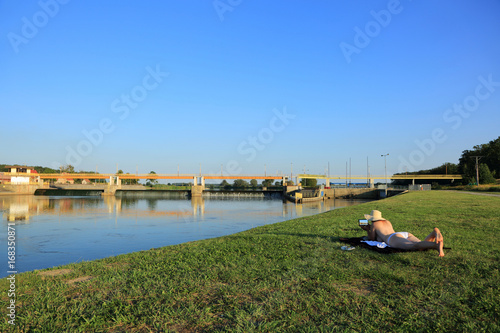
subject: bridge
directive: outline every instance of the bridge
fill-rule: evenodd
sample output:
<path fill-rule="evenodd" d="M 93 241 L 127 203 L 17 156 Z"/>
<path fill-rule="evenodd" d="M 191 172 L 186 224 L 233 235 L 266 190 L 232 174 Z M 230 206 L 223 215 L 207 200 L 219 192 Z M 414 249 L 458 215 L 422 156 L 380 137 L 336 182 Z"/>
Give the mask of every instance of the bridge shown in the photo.
<path fill-rule="evenodd" d="M 349 180 L 362 180 L 371 185 L 368 187 L 374 187 L 375 180 L 383 180 L 387 179 L 394 180 L 412 180 L 412 184 L 414 185 L 416 180 L 448 180 L 453 181 L 462 179 L 462 175 L 441 175 L 437 174 L 417 175 L 402 175 L 402 174 L 382 176 L 379 175 L 371 176 L 366 175 L 362 176 L 343 176 L 331 175 L 297 174 L 295 183 L 298 184 L 300 179 L 321 179 L 326 181 L 327 188 L 330 184 L 330 181 L 335 180 L 345 180 L 346 182 Z"/>
<path fill-rule="evenodd" d="M 152 179 L 156 180 L 160 179 L 177 180 L 192 180 L 194 186 L 205 186 L 205 180 L 234 180 L 239 179 L 274 180 L 281 180 L 285 182 L 288 177 L 284 175 L 234 175 L 212 174 L 201 175 L 191 174 L 91 174 L 66 173 L 61 174 L 36 174 L 39 183 L 45 179 L 104 179 L 109 180 L 109 185 L 121 185 L 121 181 L 125 179 L 129 180 L 132 179 Z"/>
<path fill-rule="evenodd" d="M 52 185 L 43 180 L 61 179 L 66 180 L 84 179 L 95 180 L 105 180 L 106 184 L 82 185 L 74 185 L 75 189 L 96 190 L 103 190 L 105 194 L 113 194 L 119 189 L 132 189 L 127 185 L 122 185 L 122 180 L 129 179 L 152 179 L 156 180 L 160 179 L 177 180 L 192 180 L 193 184 L 191 191 L 192 196 L 200 196 L 205 188 L 205 180 L 234 180 L 238 179 L 273 180 L 282 180 L 285 184 L 288 177 L 284 175 L 235 175 L 213 174 L 200 175 L 194 174 L 112 174 L 86 173 L 21 173 L 15 172 L 13 173 L 5 172 L 3 177 L 16 177 L 17 182 L 21 178 L 27 179 L 27 182 L 14 183 L 6 182 L 3 187 L 12 193 L 34 194 L 37 189 L 48 189 Z M 68 185 L 63 185 L 58 187 L 68 189 Z"/>
<path fill-rule="evenodd" d="M 205 180 L 234 180 L 238 179 L 273 180 L 281 180 L 285 185 L 288 179 L 293 178 L 282 174 L 274 175 L 234 175 L 212 174 L 120 174 L 78 173 L 13 173 L 5 172 L 4 177 L 26 178 L 29 182 L 14 184 L 4 183 L 3 187 L 9 186 L 8 191 L 12 193 L 20 193 L 33 194 L 37 189 L 50 188 L 50 185 L 43 180 L 60 179 L 70 180 L 78 179 L 107 180 L 104 184 L 87 185 L 97 189 L 102 189 L 105 194 L 113 195 L 118 189 L 122 189 L 122 180 L 127 179 L 145 179 L 192 180 L 193 184 L 191 191 L 192 196 L 200 196 L 205 188 Z M 366 175 L 362 176 L 303 174 L 299 174 L 295 176 L 295 184 L 298 184 L 300 179 L 321 179 L 326 181 L 326 187 L 329 187 L 331 181 L 340 180 L 366 180 L 368 187 L 373 188 L 375 180 L 398 179 L 412 180 L 413 184 L 417 180 L 457 180 L 462 179 L 462 175 L 436 175 L 432 174 L 424 175 L 400 175 L 376 176 Z M 19 186 L 25 186 L 25 189 Z"/>

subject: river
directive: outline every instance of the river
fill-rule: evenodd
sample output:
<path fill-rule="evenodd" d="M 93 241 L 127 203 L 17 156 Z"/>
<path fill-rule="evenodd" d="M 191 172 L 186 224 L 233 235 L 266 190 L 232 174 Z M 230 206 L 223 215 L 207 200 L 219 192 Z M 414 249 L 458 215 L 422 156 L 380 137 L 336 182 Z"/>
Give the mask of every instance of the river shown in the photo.
<path fill-rule="evenodd" d="M 277 199 L 256 198 L 194 199 L 150 198 L 118 198 L 113 196 L 77 197 L 19 195 L 17 196 L 0 196 L 0 209 L 2 213 L 2 229 L 0 241 L 0 268 L 0 277 L 6 277 L 9 271 L 22 272 L 52 267 L 70 263 L 92 260 L 121 254 L 227 235 L 264 225 L 280 222 L 298 217 L 312 215 L 338 208 L 366 202 L 371 200 L 348 200 L 338 199 L 298 205 Z M 13 240 L 15 236 L 15 263 L 10 269 L 7 250 L 9 241 Z"/>

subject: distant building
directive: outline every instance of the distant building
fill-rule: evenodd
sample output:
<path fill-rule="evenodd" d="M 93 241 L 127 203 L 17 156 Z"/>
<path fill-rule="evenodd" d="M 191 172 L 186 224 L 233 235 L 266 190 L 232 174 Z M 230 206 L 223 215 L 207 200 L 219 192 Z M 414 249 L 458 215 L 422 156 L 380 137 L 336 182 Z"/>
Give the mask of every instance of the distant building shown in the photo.
<path fill-rule="evenodd" d="M 32 181 L 36 180 L 34 179 L 38 173 L 33 167 L 23 166 L 18 166 L 14 165 L 16 166 L 6 166 L 7 170 L 10 170 L 6 173 L 10 173 L 10 183 L 13 184 L 29 184 L 31 179 Z M 34 175 L 32 176 L 27 176 L 29 175 Z"/>
<path fill-rule="evenodd" d="M 66 173 L 62 173 L 61 178 L 59 178 L 56 180 L 56 184 L 74 184 L 74 179 L 70 178 L 64 178 L 64 174 Z"/>
<path fill-rule="evenodd" d="M 83 185 L 92 185 L 93 183 L 88 179 L 83 179 L 82 182 Z"/>

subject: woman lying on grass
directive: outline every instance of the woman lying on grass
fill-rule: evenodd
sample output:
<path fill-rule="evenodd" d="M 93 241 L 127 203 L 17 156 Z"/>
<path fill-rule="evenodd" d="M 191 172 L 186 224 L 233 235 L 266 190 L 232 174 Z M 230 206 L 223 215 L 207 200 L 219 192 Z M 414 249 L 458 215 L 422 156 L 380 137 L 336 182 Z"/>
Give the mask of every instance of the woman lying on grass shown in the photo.
<path fill-rule="evenodd" d="M 436 249 L 439 253 L 440 258 L 444 256 L 443 245 L 443 236 L 437 227 L 422 241 L 409 232 L 395 232 L 391 223 L 391 222 L 382 218 L 381 212 L 377 210 L 373 210 L 370 215 L 364 214 L 367 220 L 372 222 L 371 225 L 360 225 L 361 228 L 367 232 L 369 240 L 376 241 L 382 241 L 392 247 L 407 250 L 415 250 Z"/>

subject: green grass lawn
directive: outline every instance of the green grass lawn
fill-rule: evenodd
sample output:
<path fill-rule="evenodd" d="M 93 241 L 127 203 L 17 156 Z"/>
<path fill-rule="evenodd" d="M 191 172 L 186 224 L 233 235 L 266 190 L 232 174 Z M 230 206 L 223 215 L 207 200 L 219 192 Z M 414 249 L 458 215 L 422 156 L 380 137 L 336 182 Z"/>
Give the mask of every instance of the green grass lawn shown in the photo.
<path fill-rule="evenodd" d="M 43 332 L 78 331 L 87 332 L 203 332 L 224 331 L 247 332 L 318 332 L 340 331 L 353 332 L 482 332 L 499 332 L 500 294 L 499 260 L 500 198 L 441 191 L 412 193 L 254 229 L 234 235 L 65 266 L 57 269 L 17 274 L 17 313 L 15 330 L 7 323 L 8 281 L 1 279 L 0 331 Z M 341 252 L 339 238 L 363 236 L 363 231 L 357 227 L 357 219 L 377 208 L 391 221 L 397 231 L 409 231 L 422 239 L 437 225 L 443 234 L 447 249 L 445 258 L 439 258 L 436 251 L 383 254 L 360 248 Z"/>

